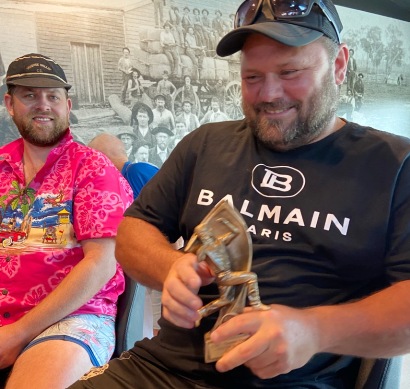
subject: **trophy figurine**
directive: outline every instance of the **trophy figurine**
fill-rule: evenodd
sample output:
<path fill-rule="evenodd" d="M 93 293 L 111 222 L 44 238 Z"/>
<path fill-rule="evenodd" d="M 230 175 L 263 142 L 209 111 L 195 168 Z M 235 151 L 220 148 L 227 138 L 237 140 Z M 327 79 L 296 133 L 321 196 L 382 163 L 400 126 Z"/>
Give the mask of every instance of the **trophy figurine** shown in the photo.
<path fill-rule="evenodd" d="M 251 307 L 258 310 L 268 310 L 269 306 L 262 304 L 260 299 L 256 273 L 250 272 L 252 260 L 252 242 L 245 222 L 239 212 L 225 201 L 221 201 L 214 207 L 196 228 L 185 249 L 186 252 L 191 252 L 197 255 L 198 261 L 205 261 L 214 273 L 219 292 L 219 297 L 199 309 L 200 318 L 196 324 L 198 325 L 201 319 L 219 310 L 219 316 L 212 330 L 205 335 L 205 363 L 213 362 L 217 360 L 227 351 L 247 339 L 250 335 L 242 334 L 217 345 L 210 341 L 210 333 L 220 325 L 234 316 L 242 313 L 248 300 Z"/>

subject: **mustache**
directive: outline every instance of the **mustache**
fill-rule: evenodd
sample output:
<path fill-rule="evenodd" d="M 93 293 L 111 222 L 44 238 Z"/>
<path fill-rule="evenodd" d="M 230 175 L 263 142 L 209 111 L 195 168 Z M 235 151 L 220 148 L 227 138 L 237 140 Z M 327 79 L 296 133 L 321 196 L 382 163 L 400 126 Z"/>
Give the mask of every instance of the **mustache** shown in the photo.
<path fill-rule="evenodd" d="M 273 102 L 262 102 L 257 104 L 253 106 L 254 111 L 258 113 L 259 113 L 263 111 L 286 110 L 292 107 L 298 107 L 298 103 L 286 101 L 281 99 Z"/>
<path fill-rule="evenodd" d="M 54 120 L 55 119 L 55 115 L 50 112 L 35 112 L 30 115 L 31 120 L 32 119 L 38 116 L 41 116 L 49 118 Z"/>

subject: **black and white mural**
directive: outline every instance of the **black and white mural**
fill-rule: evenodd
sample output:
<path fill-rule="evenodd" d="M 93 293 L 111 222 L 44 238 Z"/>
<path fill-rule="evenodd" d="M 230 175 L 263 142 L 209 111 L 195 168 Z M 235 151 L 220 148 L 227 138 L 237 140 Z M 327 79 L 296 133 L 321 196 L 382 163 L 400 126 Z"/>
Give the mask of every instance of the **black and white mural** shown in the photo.
<path fill-rule="evenodd" d="M 203 123 L 212 121 L 233 120 L 242 118 L 239 54 L 222 59 L 215 54 L 216 43 L 232 28 L 234 12 L 241 1 L 227 0 L 189 1 L 185 0 L 24 0 L 0 0 L 0 100 L 5 92 L 4 75 L 8 65 L 17 56 L 32 52 L 42 53 L 56 59 L 65 70 L 69 81 L 73 86 L 69 93 L 73 103 L 71 126 L 77 140 L 86 144 L 98 133 L 109 132 L 118 135 L 126 145 L 130 160 L 149 160 L 151 148 L 157 144 L 165 149 L 164 157 L 154 163 L 160 165 L 178 141 Z M 362 124 L 410 137 L 410 23 L 347 8 L 337 6 L 344 26 L 341 39 L 348 44 L 351 51 L 347 77 L 340 94 L 339 115 Z M 0 105 L 0 145 L 19 136 L 4 107 Z M 159 126 L 168 130 L 157 134 L 151 130 Z"/>

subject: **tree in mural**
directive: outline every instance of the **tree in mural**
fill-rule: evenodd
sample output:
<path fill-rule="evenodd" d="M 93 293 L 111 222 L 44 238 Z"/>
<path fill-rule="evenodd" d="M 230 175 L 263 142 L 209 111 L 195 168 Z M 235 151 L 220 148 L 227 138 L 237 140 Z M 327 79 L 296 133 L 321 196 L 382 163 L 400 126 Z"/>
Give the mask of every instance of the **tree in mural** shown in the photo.
<path fill-rule="evenodd" d="M 385 49 L 384 58 L 386 62 L 385 73 L 385 78 L 386 82 L 390 75 L 394 65 L 401 67 L 404 59 L 403 39 L 401 39 L 403 35 L 402 31 L 398 27 L 394 25 L 390 24 L 387 28 L 386 32 L 386 36 L 387 44 Z"/>
<path fill-rule="evenodd" d="M 31 207 L 35 199 L 35 190 L 31 188 L 27 187 L 21 187 L 17 181 L 12 181 L 12 189 L 6 194 L 0 197 L 0 208 L 6 211 L 9 206 L 12 211 L 16 211 L 19 206 L 25 220 L 28 215 Z M 0 214 L 0 223 L 1 223 L 5 214 Z"/>
<path fill-rule="evenodd" d="M 377 78 L 378 69 L 384 56 L 385 48 L 382 39 L 382 29 L 377 26 L 372 26 L 374 27 L 367 28 L 367 32 L 365 36 L 361 38 L 360 42 L 362 49 L 366 52 L 367 58 L 366 71 L 369 72 L 369 63 L 371 64 L 376 74 L 376 82 Z"/>

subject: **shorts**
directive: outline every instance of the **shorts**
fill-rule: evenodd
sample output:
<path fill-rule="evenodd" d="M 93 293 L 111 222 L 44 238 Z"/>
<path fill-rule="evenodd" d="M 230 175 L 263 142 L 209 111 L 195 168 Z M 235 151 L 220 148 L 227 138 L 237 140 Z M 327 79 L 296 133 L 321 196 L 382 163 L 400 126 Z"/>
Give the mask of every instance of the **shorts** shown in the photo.
<path fill-rule="evenodd" d="M 50 340 L 62 340 L 74 342 L 83 347 L 89 355 L 91 361 L 94 366 L 99 366 L 103 365 L 109 361 L 114 351 L 115 345 L 115 318 L 106 315 L 86 314 L 80 314 L 67 317 L 49 327 L 30 342 L 22 352 L 39 343 Z"/>
<path fill-rule="evenodd" d="M 66 389 L 92 389 L 99 388 L 122 389 L 218 389 L 211 386 L 205 385 L 191 381 L 163 367 L 150 362 L 140 357 L 129 351 L 125 351 L 118 358 L 112 359 L 109 363 L 102 366 L 93 368 L 76 382 Z"/>

